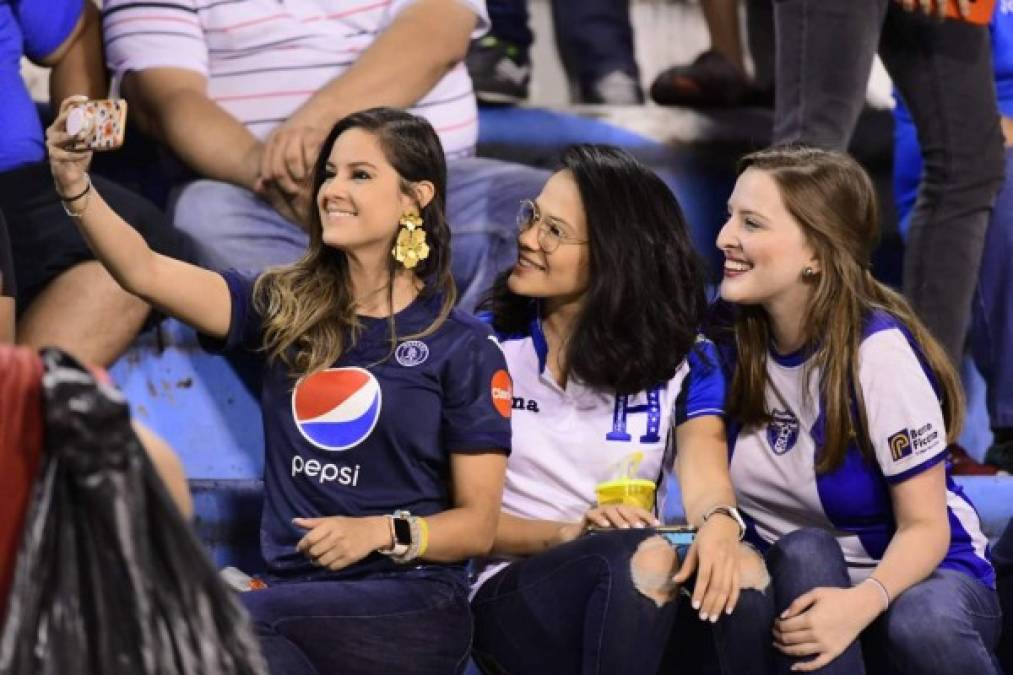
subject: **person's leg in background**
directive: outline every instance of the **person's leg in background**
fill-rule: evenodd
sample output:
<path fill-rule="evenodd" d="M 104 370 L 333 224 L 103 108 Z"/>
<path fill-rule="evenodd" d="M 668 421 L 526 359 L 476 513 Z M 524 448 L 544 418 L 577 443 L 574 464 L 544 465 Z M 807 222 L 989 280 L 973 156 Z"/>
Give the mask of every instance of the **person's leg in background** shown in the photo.
<path fill-rule="evenodd" d="M 558 50 L 565 69 L 571 81 L 575 81 L 580 102 L 628 105 L 643 103 L 639 69 L 636 61 L 629 0 L 552 0 L 552 13 Z"/>
<path fill-rule="evenodd" d="M 475 621 L 474 659 L 488 675 L 507 673 L 518 675 L 549 673 L 656 673 L 676 611 L 676 589 L 670 580 L 677 570 L 677 558 L 669 543 L 649 530 L 616 530 L 582 537 L 507 566 L 485 582 L 471 600 Z"/>
<path fill-rule="evenodd" d="M 740 28 L 739 9 L 741 0 L 702 0 L 701 5 L 711 43 L 709 49 L 701 53 L 690 63 L 677 65 L 663 71 L 655 78 L 650 90 L 651 98 L 659 104 L 707 108 L 712 107 L 732 107 L 759 101 L 758 93 L 753 87 L 745 68 L 745 52 Z M 771 27 L 767 26 L 765 32 L 771 33 Z"/>
<path fill-rule="evenodd" d="M 773 140 L 775 144 L 798 143 L 845 151 L 865 101 L 865 93 L 885 14 L 890 0 L 850 0 L 846 2 L 827 2 L 823 0 L 774 0 L 775 43 L 775 112 Z"/>
<path fill-rule="evenodd" d="M 187 183 L 173 195 L 170 208 L 174 225 L 184 236 L 195 263 L 210 269 L 223 270 L 234 268 L 241 271 L 258 272 L 270 266 L 292 263 L 304 254 L 308 241 L 306 233 L 248 190 L 225 182 L 202 179 Z"/>
<path fill-rule="evenodd" d="M 963 357 L 972 304 L 991 207 L 1003 180 L 1004 157 L 987 28 L 959 21 L 938 21 L 891 4 L 886 15 L 880 47 L 882 60 L 906 103 L 916 127 L 923 161 L 922 179 L 909 226 L 904 263 L 904 291 L 915 310 L 957 365 Z"/>
<path fill-rule="evenodd" d="M 122 289 L 99 262 L 93 260 L 77 264 L 61 273 L 30 301 L 17 319 L 17 343 L 35 349 L 51 346 L 65 350 L 84 362 L 106 366 L 111 364 L 127 347 L 140 330 L 149 312 L 148 305 Z"/>
<path fill-rule="evenodd" d="M 271 673 L 275 675 L 384 675 L 407 672 L 423 675 L 453 675 L 464 671 L 468 658 L 472 629 L 466 589 L 462 581 L 443 580 L 447 575 L 436 572 L 406 571 L 400 573 L 352 580 L 278 583 L 265 589 L 245 592 L 240 596 L 250 615 Z"/>
<path fill-rule="evenodd" d="M 466 311 L 474 311 L 498 274 L 510 268 L 516 262 L 517 214 L 521 200 L 536 198 L 551 173 L 547 171 L 513 163 L 483 158 L 466 158 L 448 161 L 448 186 L 447 215 L 452 235 L 452 272 L 458 287 L 458 306 Z"/>
<path fill-rule="evenodd" d="M 7 219 L 17 281 L 17 343 L 37 349 L 46 346 L 60 347 L 84 362 L 104 366 L 111 364 L 127 347 L 141 328 L 149 312 L 147 304 L 124 291 L 93 257 L 69 216 L 65 214 L 53 188 L 48 163 L 38 163 L 9 171 L 0 176 L 0 204 Z M 176 238 L 157 208 L 135 195 L 95 176 L 92 182 L 114 210 L 138 230 L 156 251 L 175 254 Z"/>
<path fill-rule="evenodd" d="M 1013 359 L 1009 357 L 1013 344 L 1013 271 L 1009 263 L 1013 253 L 1013 134 L 1007 138 L 1006 157 L 1006 177 L 993 208 L 987 231 L 975 295 L 973 300 L 970 336 L 971 350 L 976 364 L 986 383 L 986 402 L 990 425 L 994 434 L 993 443 L 986 453 L 985 461 L 1013 473 Z M 1013 119 L 1009 123 L 1013 128 Z"/>
<path fill-rule="evenodd" d="M 530 49 L 533 40 L 526 0 L 488 0 L 486 4 L 491 24 L 490 32 L 472 43 L 466 61 L 474 85 L 476 96 L 480 102 L 491 104 L 519 103 L 527 98 L 531 72 Z"/>

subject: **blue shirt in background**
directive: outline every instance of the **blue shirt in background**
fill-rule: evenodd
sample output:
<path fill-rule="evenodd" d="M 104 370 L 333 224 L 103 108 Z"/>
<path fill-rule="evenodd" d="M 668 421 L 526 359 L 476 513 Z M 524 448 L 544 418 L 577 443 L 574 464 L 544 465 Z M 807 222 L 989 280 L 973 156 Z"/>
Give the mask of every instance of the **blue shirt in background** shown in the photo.
<path fill-rule="evenodd" d="M 45 158 L 44 132 L 36 108 L 22 79 L 20 71 L 20 58 L 25 56 L 34 61 L 41 60 L 51 54 L 68 38 L 82 13 L 84 0 L 0 0 L 0 93 L 0 128 L 5 137 L 0 145 L 0 171 L 6 171 L 21 165 L 41 161 Z"/>

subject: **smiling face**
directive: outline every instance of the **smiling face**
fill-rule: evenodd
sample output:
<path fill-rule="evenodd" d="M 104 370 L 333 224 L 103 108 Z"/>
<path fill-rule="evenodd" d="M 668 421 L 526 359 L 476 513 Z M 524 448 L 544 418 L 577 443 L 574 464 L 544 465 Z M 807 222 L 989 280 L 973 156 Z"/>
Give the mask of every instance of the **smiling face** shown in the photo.
<path fill-rule="evenodd" d="M 576 300 L 586 292 L 589 282 L 588 228 L 585 212 L 577 185 L 570 173 L 564 170 L 552 175 L 535 201 L 537 221 L 518 235 L 518 259 L 507 280 L 508 289 L 519 295 L 564 303 Z M 543 243 L 559 237 L 559 244 L 550 253 L 543 248 Z M 539 235 L 541 228 L 546 228 L 548 233 Z"/>
<path fill-rule="evenodd" d="M 323 244 L 349 252 L 360 252 L 374 247 L 386 256 L 402 215 L 410 209 L 418 208 L 414 200 L 403 192 L 401 179 L 386 158 L 378 140 L 374 135 L 359 128 L 351 128 L 344 132 L 335 140 L 327 160 L 325 178 L 317 194 L 317 204 L 322 229 L 321 236 Z"/>
<path fill-rule="evenodd" d="M 777 183 L 769 173 L 755 168 L 748 168 L 739 177 L 728 203 L 729 215 L 717 238 L 717 246 L 725 255 L 724 273 L 720 288 L 721 297 L 730 302 L 762 305 L 772 314 L 805 311 L 813 286 L 803 278 L 803 272 L 808 267 L 818 274 L 820 266 L 801 226 L 785 207 Z"/>

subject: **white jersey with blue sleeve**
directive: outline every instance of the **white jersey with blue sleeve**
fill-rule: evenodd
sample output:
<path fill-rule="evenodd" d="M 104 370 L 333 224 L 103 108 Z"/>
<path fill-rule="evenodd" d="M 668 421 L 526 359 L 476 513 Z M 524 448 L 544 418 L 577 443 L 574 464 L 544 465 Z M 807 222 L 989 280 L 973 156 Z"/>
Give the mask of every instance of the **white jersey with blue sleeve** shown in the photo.
<path fill-rule="evenodd" d="M 731 474 L 740 507 L 749 518 L 750 534 L 760 546 L 771 544 L 789 532 L 804 527 L 819 527 L 834 533 L 844 553 L 853 582 L 863 580 L 878 565 L 896 529 L 889 488 L 946 460 L 946 432 L 935 381 L 921 354 L 920 348 L 903 324 L 885 312 L 875 312 L 867 322 L 859 352 L 859 378 L 865 404 L 869 437 L 875 453 L 875 463 L 865 460 L 856 442 L 850 445 L 840 468 L 818 475 L 815 470 L 817 453 L 825 437 L 825 418 L 818 393 L 819 371 L 815 368 L 808 379 L 804 377 L 805 361 L 802 355 L 781 356 L 769 354 L 767 404 L 773 420 L 759 428 L 731 428 Z M 952 540 L 941 567 L 960 570 L 994 587 L 995 578 L 979 518 L 961 489 L 951 479 L 947 468 L 947 508 Z"/>
<path fill-rule="evenodd" d="M 578 522 L 586 511 L 596 504 L 595 488 L 599 483 L 615 479 L 629 454 L 637 452 L 644 454 L 635 476 L 659 483 L 658 504 L 664 503 L 664 470 L 671 466 L 674 449 L 669 442 L 671 429 L 691 419 L 707 415 L 723 415 L 725 386 L 714 343 L 701 338 L 670 379 L 649 390 L 626 396 L 587 386 L 573 379 L 561 388 L 546 367 L 547 345 L 539 322 L 536 318 L 523 333 L 499 336 L 513 383 L 512 452 L 508 460 L 502 510 L 518 518 Z M 503 559 L 479 561 L 477 566 L 478 580 L 473 590 L 507 563 Z"/>

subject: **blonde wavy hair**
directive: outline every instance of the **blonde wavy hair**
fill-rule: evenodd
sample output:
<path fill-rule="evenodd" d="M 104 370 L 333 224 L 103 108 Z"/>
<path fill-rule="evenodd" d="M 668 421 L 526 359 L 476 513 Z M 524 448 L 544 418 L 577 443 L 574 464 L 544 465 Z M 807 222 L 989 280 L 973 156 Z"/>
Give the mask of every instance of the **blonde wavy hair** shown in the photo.
<path fill-rule="evenodd" d="M 325 178 L 325 166 L 336 139 L 348 129 L 363 129 L 377 138 L 387 160 L 399 175 L 403 192 L 409 196 L 412 184 L 423 180 L 431 182 L 435 189 L 433 198 L 421 211 L 430 251 L 428 258 L 413 270 L 424 283 L 420 298 L 443 293 L 440 313 L 428 327 L 413 337 L 431 334 L 446 320 L 456 300 L 456 288 L 450 270 L 450 231 L 445 217 L 446 165 L 443 150 L 436 132 L 426 119 L 392 108 L 375 108 L 350 114 L 336 124 L 323 144 L 314 171 L 308 248 L 304 256 L 293 264 L 268 270 L 257 279 L 254 289 L 254 305 L 263 318 L 263 349 L 270 361 L 281 361 L 293 376 L 305 375 L 328 367 L 358 340 L 362 327 L 355 314 L 356 303 L 351 291 L 348 262 L 344 252 L 323 244 L 321 222 L 315 199 Z M 398 265 L 391 255 L 388 259 L 388 301 L 392 307 L 392 282 Z M 392 354 L 398 341 L 392 315 L 388 320 Z M 393 248 L 396 237 L 395 230 L 387 247 Z"/>
<path fill-rule="evenodd" d="M 959 378 L 947 355 L 900 294 L 874 279 L 870 270 L 872 251 L 879 237 L 876 194 L 868 175 L 854 159 L 841 153 L 801 146 L 782 146 L 751 153 L 739 161 L 738 175 L 752 167 L 773 177 L 786 208 L 801 227 L 821 266 L 804 320 L 806 346 L 812 352 L 806 363 L 806 381 L 817 368 L 820 373 L 819 389 L 826 415 L 826 439 L 815 468 L 823 474 L 841 466 L 850 440 L 856 439 L 866 459 L 873 459 L 864 398 L 858 375 L 858 355 L 865 320 L 875 309 L 887 312 L 906 326 L 917 343 L 940 388 L 948 440 L 952 442 L 959 434 L 964 418 L 964 396 Z M 729 414 L 744 425 L 761 425 L 772 420 L 766 407 L 767 363 L 771 332 L 768 315 L 759 305 L 739 306 L 733 324 L 738 356 L 729 394 Z M 856 401 L 855 416 L 851 414 L 852 393 Z"/>

